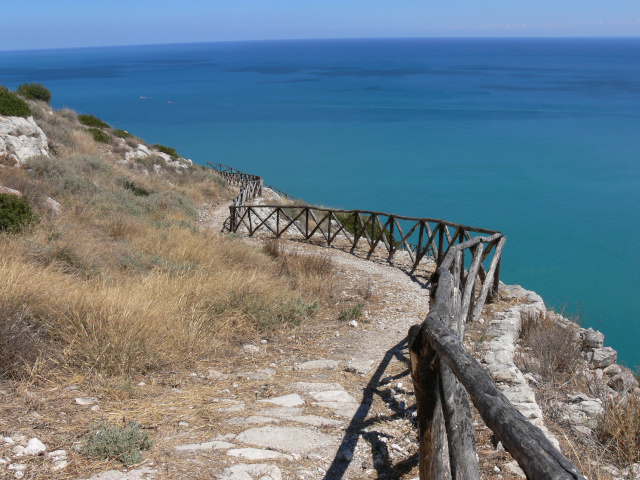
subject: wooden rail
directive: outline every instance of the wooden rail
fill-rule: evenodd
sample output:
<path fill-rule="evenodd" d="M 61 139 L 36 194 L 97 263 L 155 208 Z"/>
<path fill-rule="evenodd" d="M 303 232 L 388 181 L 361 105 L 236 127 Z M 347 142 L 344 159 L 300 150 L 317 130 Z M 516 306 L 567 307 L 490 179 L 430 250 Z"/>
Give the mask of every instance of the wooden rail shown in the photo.
<path fill-rule="evenodd" d="M 390 263 L 399 249 L 406 252 L 414 270 L 425 259 L 436 262 L 437 268 L 431 278 L 432 306 L 424 322 L 410 328 L 408 342 L 418 417 L 420 479 L 479 480 L 479 474 L 470 404 L 471 400 L 486 424 L 518 463 L 530 480 L 585 479 L 571 462 L 501 394 L 485 370 L 466 350 L 461 342 L 467 322 L 478 319 L 484 306 L 498 291 L 501 257 L 506 237 L 499 232 L 431 218 L 418 218 L 371 211 L 330 209 L 305 205 L 250 205 L 263 186 L 261 178 L 248 175 L 225 166 L 217 171 L 223 175 L 239 175 L 233 182 L 244 184 L 230 209 L 230 229 L 233 233 L 243 226 L 251 236 L 264 231 L 278 238 L 289 231 L 308 239 L 321 239 L 331 246 L 339 235 L 348 241 L 352 249 L 365 247 L 368 259 L 378 249 L 385 253 Z M 409 243 L 416 235 L 418 243 Z M 405 221 L 406 233 L 400 226 Z"/>

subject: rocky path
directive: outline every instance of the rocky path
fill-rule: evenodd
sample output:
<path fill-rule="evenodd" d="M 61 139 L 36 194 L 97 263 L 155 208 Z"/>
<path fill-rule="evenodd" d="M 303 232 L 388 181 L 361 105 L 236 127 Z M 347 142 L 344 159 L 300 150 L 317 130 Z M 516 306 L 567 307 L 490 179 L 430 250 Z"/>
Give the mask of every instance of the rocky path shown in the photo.
<path fill-rule="evenodd" d="M 147 455 L 145 464 L 129 469 L 111 470 L 92 476 L 91 480 L 188 479 L 218 478 L 232 480 L 325 479 L 416 479 L 418 463 L 415 421 L 415 400 L 409 372 L 409 360 L 405 338 L 409 328 L 425 319 L 429 306 L 428 274 L 430 266 L 414 277 L 382 260 L 367 260 L 334 248 L 331 253 L 343 291 L 337 293 L 342 300 L 367 298 L 363 317 L 353 322 L 329 322 L 325 325 L 302 326 L 286 338 L 270 337 L 250 339 L 229 359 L 219 359 L 208 368 L 193 372 L 188 378 L 167 379 L 154 407 L 160 423 L 175 423 L 176 427 L 170 434 L 158 431 L 153 448 Z M 476 414 L 475 422 L 481 465 L 489 473 L 482 478 L 519 478 L 521 473 L 508 455 L 491 444 L 489 431 Z M 509 375 L 518 373 L 510 359 L 491 359 L 492 349 L 477 352 L 486 361 L 496 380 L 507 388 L 514 383 Z M 228 204 L 216 207 L 200 206 L 200 225 L 219 232 L 228 215 Z M 292 241 L 285 246 L 311 255 L 328 251 L 325 247 Z M 499 338 L 504 330 L 499 326 L 501 314 L 489 322 Z M 518 391 L 527 407 L 532 393 Z M 465 339 L 470 352 L 478 346 L 472 339 Z M 513 352 L 513 346 L 497 344 L 496 348 Z M 507 332 L 511 343 L 515 342 L 514 334 Z M 491 369 L 492 362 L 503 367 Z M 488 325 L 476 325 L 481 331 Z M 142 390 L 153 386 L 138 385 Z"/>

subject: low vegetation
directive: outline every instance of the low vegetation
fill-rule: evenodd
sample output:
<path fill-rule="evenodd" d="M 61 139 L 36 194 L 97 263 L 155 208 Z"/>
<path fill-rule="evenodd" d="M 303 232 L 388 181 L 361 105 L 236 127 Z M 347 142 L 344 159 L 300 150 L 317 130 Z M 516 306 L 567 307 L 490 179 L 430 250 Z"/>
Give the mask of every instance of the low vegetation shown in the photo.
<path fill-rule="evenodd" d="M 154 144 L 152 147 L 159 151 L 168 155 L 172 157 L 173 158 L 178 158 L 179 156 L 177 152 L 174 148 L 158 144 Z"/>
<path fill-rule="evenodd" d="M 142 458 L 142 451 L 148 450 L 153 445 L 153 441 L 150 437 L 137 423 L 131 422 L 126 422 L 121 425 L 114 425 L 103 423 L 92 428 L 85 443 L 83 450 L 87 456 L 101 459 L 116 460 L 126 465 L 133 465 L 141 462 Z"/>
<path fill-rule="evenodd" d="M 26 99 L 31 100 L 37 100 L 42 101 L 48 104 L 50 101 L 52 96 L 50 90 L 43 85 L 39 83 L 24 83 L 19 85 L 17 89 L 17 93 Z"/>
<path fill-rule="evenodd" d="M 0 86 L 0 115 L 7 116 L 23 117 L 25 118 L 32 115 L 31 109 L 25 100 L 24 100 L 4 86 Z"/>
<path fill-rule="evenodd" d="M 77 117 L 79 122 L 83 125 L 90 127 L 101 128 L 106 129 L 110 128 L 109 124 L 98 118 L 92 115 L 86 114 L 82 114 Z"/>
<path fill-rule="evenodd" d="M 103 143 L 107 144 L 111 142 L 111 137 L 107 134 L 98 128 L 92 127 L 86 130 L 91 134 L 91 135 L 96 142 Z"/>
<path fill-rule="evenodd" d="M 575 338 L 576 331 L 568 326 L 564 326 L 555 321 L 549 314 L 541 315 L 530 314 L 523 316 L 520 336 L 520 340 L 526 353 L 518 358 L 522 370 L 540 376 L 546 383 L 557 384 L 562 383 L 575 374 L 582 360 L 579 338 Z"/>
<path fill-rule="evenodd" d="M 343 321 L 347 321 L 356 320 L 362 317 L 363 313 L 364 303 L 358 303 L 351 307 L 340 312 L 339 316 L 339 320 Z"/>
<path fill-rule="evenodd" d="M 31 206 L 26 198 L 10 194 L 0 193 L 0 231 L 19 232 L 32 223 L 35 219 Z"/>
<path fill-rule="evenodd" d="M 19 168 L 0 168 L 0 184 L 21 191 L 25 197 L 2 196 L 2 208 L 11 210 L 0 233 L 0 295 L 4 307 L 0 310 L 1 377 L 40 383 L 51 377 L 81 372 L 111 376 L 132 376 L 179 365 L 189 366 L 252 333 L 292 327 L 313 316 L 330 293 L 332 264 L 328 256 L 285 255 L 276 259 L 229 236 L 200 230 L 196 205 L 205 202 L 211 205 L 234 195 L 214 173 L 196 166 L 185 169 L 170 168 L 162 158 L 124 164 L 115 161 L 123 157 L 100 148 L 90 132 L 107 126 L 98 118 L 65 110 L 47 114 L 39 103 L 33 103 L 34 115 L 50 140 L 54 157 L 32 157 Z M 48 196 L 61 204 L 59 214 L 52 213 L 46 202 Z M 78 120 L 90 129 L 78 128 Z M 156 173 L 155 165 L 162 166 L 161 173 Z"/>

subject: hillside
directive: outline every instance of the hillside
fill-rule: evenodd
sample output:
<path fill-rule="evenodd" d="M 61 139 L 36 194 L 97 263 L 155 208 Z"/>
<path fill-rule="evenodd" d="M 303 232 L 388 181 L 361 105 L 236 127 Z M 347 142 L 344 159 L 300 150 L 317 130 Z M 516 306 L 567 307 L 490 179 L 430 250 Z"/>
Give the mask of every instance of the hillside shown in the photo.
<path fill-rule="evenodd" d="M 8 478 L 213 478 L 407 478 L 417 477 L 415 406 L 404 339 L 410 326 L 421 321 L 429 310 L 428 279 L 432 266 L 415 275 L 361 255 L 285 239 L 275 242 L 219 233 L 236 190 L 228 187 L 218 175 L 181 157 L 170 147 L 149 144 L 92 116 L 50 109 L 46 99 L 26 100 L 32 117 L 0 116 L 0 208 L 8 222 L 0 229 L 0 400 L 0 473 Z M 614 413 L 638 417 L 637 383 L 629 371 L 618 367 L 598 332 L 584 330 L 546 311 L 538 295 L 505 285 L 503 298 L 484 312 L 482 321 L 469 326 L 465 346 L 484 362 L 500 387 L 527 398 L 521 402 L 559 441 L 563 450 L 591 478 L 633 478 L 640 430 L 631 420 L 613 448 L 602 440 L 616 435 L 602 423 Z M 476 414 L 475 425 L 483 478 L 519 478 L 517 466 Z M 573 360 L 560 365 L 537 350 L 549 337 L 533 337 L 531 331 L 550 332 Z M 504 352 L 511 352 L 508 368 L 504 368 Z"/>

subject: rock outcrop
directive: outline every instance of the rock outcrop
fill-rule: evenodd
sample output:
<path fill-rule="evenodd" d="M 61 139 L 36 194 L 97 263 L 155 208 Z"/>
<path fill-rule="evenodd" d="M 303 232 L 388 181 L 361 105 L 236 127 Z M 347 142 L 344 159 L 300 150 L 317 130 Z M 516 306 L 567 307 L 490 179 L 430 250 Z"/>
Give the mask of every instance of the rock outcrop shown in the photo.
<path fill-rule="evenodd" d="M 8 117 L 0 116 L 0 164 L 13 165 L 18 165 L 28 158 L 39 155 L 49 156 L 48 140 L 45 134 L 32 117 L 25 118 L 19 117 Z"/>

